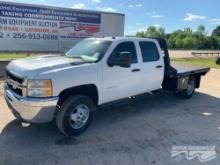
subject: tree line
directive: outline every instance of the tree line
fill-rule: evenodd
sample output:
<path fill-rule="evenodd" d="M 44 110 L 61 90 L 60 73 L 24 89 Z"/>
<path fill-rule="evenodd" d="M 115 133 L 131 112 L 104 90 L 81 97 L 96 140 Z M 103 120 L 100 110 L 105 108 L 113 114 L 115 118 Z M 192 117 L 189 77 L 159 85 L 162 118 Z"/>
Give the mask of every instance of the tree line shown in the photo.
<path fill-rule="evenodd" d="M 190 28 L 186 28 L 182 30 L 177 30 L 172 33 L 169 34 L 165 33 L 165 29 L 161 27 L 158 28 L 154 26 L 150 26 L 145 30 L 147 31 L 140 31 L 136 33 L 137 38 L 138 37 L 161 37 L 166 39 L 168 43 L 169 48 L 172 49 L 188 49 L 201 50 L 210 49 L 208 50 L 215 49 L 220 49 L 220 26 L 216 27 L 210 35 L 205 31 L 205 26 L 203 25 L 199 25 L 196 31 L 192 31 L 192 29 Z"/>

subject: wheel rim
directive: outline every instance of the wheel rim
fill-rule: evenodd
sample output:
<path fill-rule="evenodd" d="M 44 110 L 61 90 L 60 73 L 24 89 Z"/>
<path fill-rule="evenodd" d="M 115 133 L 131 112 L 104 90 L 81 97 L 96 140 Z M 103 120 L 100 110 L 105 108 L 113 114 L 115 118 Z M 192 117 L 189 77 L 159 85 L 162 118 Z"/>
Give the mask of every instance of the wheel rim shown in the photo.
<path fill-rule="evenodd" d="M 187 94 L 190 95 L 194 92 L 195 86 L 195 81 L 194 80 L 190 80 L 187 87 Z"/>
<path fill-rule="evenodd" d="M 73 129 L 79 129 L 83 127 L 86 123 L 88 121 L 89 115 L 89 110 L 88 106 L 87 106 L 84 104 L 80 104 L 75 107 L 73 109 L 70 115 L 70 121 L 69 119 L 70 124 Z"/>

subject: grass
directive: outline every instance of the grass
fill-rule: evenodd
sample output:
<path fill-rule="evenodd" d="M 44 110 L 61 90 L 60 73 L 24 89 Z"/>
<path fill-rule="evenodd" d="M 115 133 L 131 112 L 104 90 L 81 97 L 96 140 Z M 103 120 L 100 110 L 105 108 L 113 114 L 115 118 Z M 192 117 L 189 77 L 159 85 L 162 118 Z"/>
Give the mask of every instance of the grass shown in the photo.
<path fill-rule="evenodd" d="M 199 57 L 194 57 L 190 58 L 174 58 L 170 60 L 172 61 L 182 63 L 190 64 L 195 65 L 207 67 L 207 66 L 213 68 L 220 69 L 220 65 L 217 65 L 216 62 L 216 58 L 208 57 L 210 58 L 206 57 L 203 58 Z"/>
<path fill-rule="evenodd" d="M 17 53 L 19 54 L 13 53 L 0 53 L 0 60 L 7 60 L 16 59 L 23 58 L 29 56 L 27 54 Z"/>

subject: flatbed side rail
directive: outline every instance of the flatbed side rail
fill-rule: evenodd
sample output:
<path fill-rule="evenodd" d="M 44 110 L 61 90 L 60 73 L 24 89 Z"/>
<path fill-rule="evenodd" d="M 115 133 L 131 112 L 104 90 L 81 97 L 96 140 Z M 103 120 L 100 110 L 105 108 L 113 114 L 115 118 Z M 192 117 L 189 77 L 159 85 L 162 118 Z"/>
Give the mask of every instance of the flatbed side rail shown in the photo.
<path fill-rule="evenodd" d="M 198 75 L 198 74 L 203 76 L 207 74 L 210 70 L 210 68 L 206 67 L 208 68 L 199 69 L 185 72 L 179 73 L 178 72 L 176 76 L 177 78 L 180 77 L 187 76 Z"/>

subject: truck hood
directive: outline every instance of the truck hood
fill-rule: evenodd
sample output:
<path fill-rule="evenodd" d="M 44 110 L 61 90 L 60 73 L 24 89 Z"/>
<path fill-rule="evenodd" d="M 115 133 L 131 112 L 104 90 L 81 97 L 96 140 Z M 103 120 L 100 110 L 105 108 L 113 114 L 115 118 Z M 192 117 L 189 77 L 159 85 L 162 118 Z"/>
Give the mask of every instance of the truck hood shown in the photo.
<path fill-rule="evenodd" d="M 66 56 L 54 55 L 47 55 L 43 56 L 40 56 L 27 58 L 15 60 L 9 63 L 8 67 L 7 65 L 7 70 L 12 73 L 19 76 L 20 77 L 33 77 L 39 74 L 44 72 L 67 67 L 75 65 L 77 65 L 85 63 L 85 62 L 79 59 L 70 58 L 64 57 Z"/>

